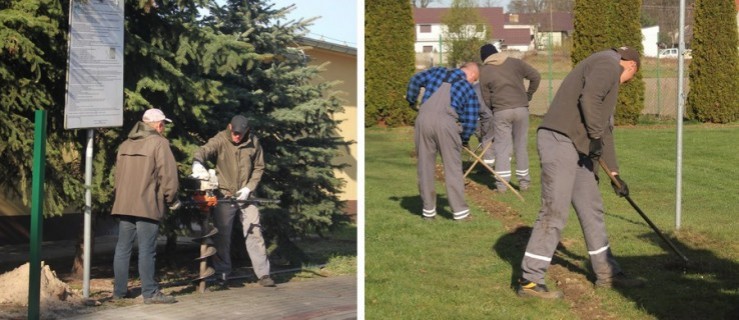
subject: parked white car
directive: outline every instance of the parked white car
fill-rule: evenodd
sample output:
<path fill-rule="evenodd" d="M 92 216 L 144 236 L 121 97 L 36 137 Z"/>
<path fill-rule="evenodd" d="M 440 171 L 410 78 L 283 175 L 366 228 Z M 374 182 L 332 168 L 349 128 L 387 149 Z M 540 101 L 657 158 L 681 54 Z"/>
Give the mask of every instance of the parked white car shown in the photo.
<path fill-rule="evenodd" d="M 659 58 L 676 59 L 679 57 L 678 52 L 678 48 L 667 48 L 669 49 L 664 49 L 660 50 L 659 54 Z M 685 59 L 690 59 L 692 58 L 691 51 L 690 49 L 686 49 L 684 55 Z"/>

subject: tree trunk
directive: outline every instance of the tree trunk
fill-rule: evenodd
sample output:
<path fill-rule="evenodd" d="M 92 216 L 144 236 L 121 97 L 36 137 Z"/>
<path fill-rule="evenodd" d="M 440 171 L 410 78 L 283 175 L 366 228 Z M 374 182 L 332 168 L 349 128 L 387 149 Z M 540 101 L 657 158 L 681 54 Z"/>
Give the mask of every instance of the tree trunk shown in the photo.
<path fill-rule="evenodd" d="M 74 279 L 81 280 L 84 274 L 84 213 L 83 215 L 80 231 L 76 242 L 74 258 L 71 270 L 70 277 Z M 90 242 L 90 246 L 91 252 L 94 252 L 94 229 L 91 228 Z M 90 225 L 94 225 L 92 221 Z M 94 220 L 94 214 L 93 216 L 93 222 Z M 89 255 L 92 257 L 92 254 Z"/>

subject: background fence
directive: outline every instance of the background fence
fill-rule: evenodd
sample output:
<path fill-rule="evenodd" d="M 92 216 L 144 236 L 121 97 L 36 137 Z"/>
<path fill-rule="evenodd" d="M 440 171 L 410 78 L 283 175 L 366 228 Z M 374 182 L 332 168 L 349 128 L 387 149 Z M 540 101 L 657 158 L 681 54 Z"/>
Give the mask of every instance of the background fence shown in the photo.
<path fill-rule="evenodd" d="M 645 85 L 644 104 L 642 114 L 655 116 L 666 119 L 675 119 L 678 105 L 678 83 L 677 70 L 678 60 L 673 58 L 657 58 L 643 57 L 642 62 L 642 79 Z M 530 113 L 536 115 L 543 115 L 548 109 L 550 99 L 555 95 L 564 77 L 571 69 L 571 62 L 567 53 L 555 53 L 550 60 L 547 51 L 534 52 L 525 54 L 518 51 L 505 51 L 508 55 L 521 59 L 530 64 L 540 72 L 542 77 L 541 83 L 530 104 Z M 431 67 L 436 59 L 429 59 L 428 54 L 418 53 L 416 61 L 416 66 L 419 71 Z M 690 86 L 687 76 L 687 72 L 690 64 L 690 59 L 685 59 L 684 71 L 683 90 L 686 97 Z"/>

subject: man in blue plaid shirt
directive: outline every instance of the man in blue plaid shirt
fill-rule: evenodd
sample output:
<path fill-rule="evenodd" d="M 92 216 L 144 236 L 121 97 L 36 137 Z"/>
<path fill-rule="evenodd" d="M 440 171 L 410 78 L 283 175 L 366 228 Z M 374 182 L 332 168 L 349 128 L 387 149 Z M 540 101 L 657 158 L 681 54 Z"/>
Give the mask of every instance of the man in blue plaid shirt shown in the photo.
<path fill-rule="evenodd" d="M 407 91 L 406 98 L 411 107 L 415 107 L 421 86 L 425 89 L 418 115 L 415 121 L 415 141 L 418 164 L 419 189 L 423 204 L 422 217 L 428 220 L 435 219 L 436 213 L 435 170 L 436 154 L 440 153 L 443 161 L 447 196 L 453 212 L 453 217 L 457 222 L 468 218 L 470 214 L 469 208 L 464 198 L 464 182 L 461 155 L 462 147 L 467 145 L 470 137 L 474 133 L 479 113 L 479 105 L 477 96 L 471 84 L 477 81 L 480 72 L 476 63 L 470 62 L 457 69 L 449 70 L 442 67 L 435 67 L 416 74 L 411 78 Z"/>

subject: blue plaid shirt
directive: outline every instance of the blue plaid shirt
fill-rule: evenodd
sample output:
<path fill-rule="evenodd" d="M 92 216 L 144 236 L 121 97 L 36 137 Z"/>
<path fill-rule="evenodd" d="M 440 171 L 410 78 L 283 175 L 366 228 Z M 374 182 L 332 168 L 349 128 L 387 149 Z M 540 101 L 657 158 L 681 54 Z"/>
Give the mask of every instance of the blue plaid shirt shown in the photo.
<path fill-rule="evenodd" d="M 441 85 L 448 76 L 447 82 L 451 83 L 451 106 L 457 113 L 463 129 L 461 136 L 462 142 L 468 142 L 471 135 L 474 133 L 479 113 L 479 103 L 475 91 L 470 83 L 466 80 L 466 76 L 462 70 L 458 69 L 449 70 L 442 67 L 434 67 L 418 73 L 412 77 L 408 86 L 406 97 L 411 106 L 415 106 L 421 87 L 425 87 L 425 92 L 421 102 L 424 103 Z"/>

